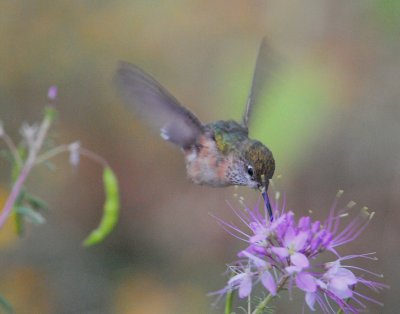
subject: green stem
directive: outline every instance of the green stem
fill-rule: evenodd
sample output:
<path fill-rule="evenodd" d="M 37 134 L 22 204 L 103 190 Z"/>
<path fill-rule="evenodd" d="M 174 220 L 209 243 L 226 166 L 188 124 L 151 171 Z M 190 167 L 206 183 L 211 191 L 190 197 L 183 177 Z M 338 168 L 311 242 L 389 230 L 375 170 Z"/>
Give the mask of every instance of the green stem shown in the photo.
<path fill-rule="evenodd" d="M 231 290 L 227 292 L 226 297 L 225 307 L 224 314 L 230 314 L 232 313 L 232 309 L 233 299 L 234 294 L 233 290 Z"/>
<path fill-rule="evenodd" d="M 261 314 L 264 310 L 268 304 L 272 299 L 274 296 L 272 294 L 268 294 L 266 298 L 265 298 L 260 302 L 252 313 L 253 314 Z"/>
<path fill-rule="evenodd" d="M 72 143 L 71 144 L 67 144 L 61 145 L 50 150 L 44 153 L 37 157 L 36 162 L 36 164 L 39 164 L 52 158 L 58 155 L 70 151 L 70 145 L 74 143 Z M 79 147 L 79 154 L 84 156 L 101 165 L 104 167 L 109 167 L 108 163 L 104 158 L 97 154 L 89 150 L 82 147 Z"/>
<path fill-rule="evenodd" d="M 64 144 L 56 147 L 40 155 L 36 158 L 36 164 L 39 164 L 45 161 L 62 153 L 68 152 L 69 151 L 68 147 L 70 146 L 66 144 Z"/>
<path fill-rule="evenodd" d="M 273 294 L 269 294 L 260 302 L 252 313 L 253 314 L 262 314 L 266 307 L 269 303 L 275 296 L 271 295 Z M 277 286 L 277 293 L 279 293 L 279 292 L 285 284 L 289 277 L 285 276 L 287 277 L 282 277 L 280 281 Z"/>

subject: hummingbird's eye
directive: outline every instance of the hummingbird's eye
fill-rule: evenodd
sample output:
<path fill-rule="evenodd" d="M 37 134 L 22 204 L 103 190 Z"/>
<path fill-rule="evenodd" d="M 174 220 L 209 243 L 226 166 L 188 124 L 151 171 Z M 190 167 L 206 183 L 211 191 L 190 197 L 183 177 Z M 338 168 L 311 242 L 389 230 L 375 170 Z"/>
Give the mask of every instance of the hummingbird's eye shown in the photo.
<path fill-rule="evenodd" d="M 251 178 L 252 176 L 253 178 L 254 172 L 253 167 L 249 165 L 247 167 L 247 172 Z"/>

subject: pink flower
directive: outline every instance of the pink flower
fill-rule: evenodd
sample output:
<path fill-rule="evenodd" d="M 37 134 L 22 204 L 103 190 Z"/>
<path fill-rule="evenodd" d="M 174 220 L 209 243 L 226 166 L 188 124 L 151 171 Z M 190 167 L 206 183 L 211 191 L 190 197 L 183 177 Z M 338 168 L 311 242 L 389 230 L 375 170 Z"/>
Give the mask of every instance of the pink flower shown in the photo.
<path fill-rule="evenodd" d="M 272 247 L 270 250 L 281 258 L 289 257 L 292 264 L 295 266 L 302 268 L 308 268 L 309 264 L 308 258 L 302 253 L 299 252 L 303 250 L 309 236 L 308 232 L 301 231 L 296 235 L 295 231 L 293 227 L 289 227 L 284 236 L 283 241 L 283 247 Z"/>
<path fill-rule="evenodd" d="M 362 285 L 376 292 L 387 287 L 379 282 L 367 279 L 365 275 L 381 276 L 368 270 L 353 266 L 342 265 L 343 260 L 358 258 L 375 260 L 370 254 L 358 254 L 340 257 L 337 248 L 355 240 L 366 227 L 373 215 L 364 210 L 344 227 L 339 226 L 343 217 L 347 215 L 347 207 L 336 212 L 335 205 L 331 207 L 327 219 L 323 222 L 317 220 L 313 221 L 310 216 L 301 217 L 296 222 L 295 215 L 292 211 L 285 212 L 284 201 L 280 209 L 278 203 L 272 204 L 274 221 L 270 220 L 267 208 L 261 208 L 257 206 L 253 209 L 246 208 L 242 211 L 233 209 L 248 230 L 243 230 L 232 224 L 219 220 L 220 224 L 231 234 L 246 243 L 248 247 L 238 253 L 239 259 L 231 269 L 234 274 L 224 289 L 216 293 L 221 295 L 237 288 L 240 299 L 250 295 L 254 286 L 261 283 L 268 293 L 275 297 L 281 289 L 298 289 L 304 293 L 305 304 L 313 311 L 319 306 L 323 313 L 331 313 L 334 307 L 339 308 L 346 313 L 359 313 L 361 308 L 365 308 L 364 300 L 377 304 L 381 303 L 361 293 L 359 289 L 355 289 L 357 285 Z M 316 258 L 325 253 L 336 256 L 337 260 L 322 265 L 315 263 Z M 349 303 L 349 299 L 355 301 Z M 337 198 L 342 194 L 338 193 Z M 360 275 L 355 274 L 360 271 Z"/>
<path fill-rule="evenodd" d="M 232 277 L 228 282 L 228 286 L 229 286 L 233 289 L 238 286 L 239 292 L 239 297 L 242 298 L 249 296 L 252 290 L 252 275 L 249 269 L 248 268 L 245 272 L 241 273 L 238 274 Z"/>
<path fill-rule="evenodd" d="M 345 299 L 353 297 L 352 287 L 357 283 L 357 279 L 355 275 L 349 270 L 341 266 L 339 260 L 326 264 L 328 271 L 322 276 L 322 280 L 326 282 L 328 290 L 335 294 L 335 295 L 341 299 Z"/>
<path fill-rule="evenodd" d="M 271 294 L 275 296 L 277 291 L 276 283 L 274 278 L 272 274 L 270 273 L 271 265 L 262 259 L 246 251 L 243 251 L 242 254 L 247 257 L 251 261 L 252 261 L 257 270 L 259 278 L 260 278 L 262 284 Z"/>

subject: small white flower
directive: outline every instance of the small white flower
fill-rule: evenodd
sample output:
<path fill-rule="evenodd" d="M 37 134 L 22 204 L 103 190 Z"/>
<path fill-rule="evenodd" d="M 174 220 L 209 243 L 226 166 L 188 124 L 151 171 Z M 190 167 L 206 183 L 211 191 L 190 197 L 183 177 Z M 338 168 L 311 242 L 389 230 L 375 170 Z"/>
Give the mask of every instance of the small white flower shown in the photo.
<path fill-rule="evenodd" d="M 29 125 L 28 123 L 24 122 L 21 127 L 20 129 L 20 133 L 25 141 L 26 141 L 29 147 L 31 147 L 33 144 L 36 138 L 39 128 L 40 127 L 36 124 Z"/>
<path fill-rule="evenodd" d="M 68 149 L 70 153 L 69 157 L 69 161 L 72 166 L 78 166 L 80 159 L 80 148 L 81 146 L 79 141 L 77 141 L 70 144 L 69 143 Z"/>

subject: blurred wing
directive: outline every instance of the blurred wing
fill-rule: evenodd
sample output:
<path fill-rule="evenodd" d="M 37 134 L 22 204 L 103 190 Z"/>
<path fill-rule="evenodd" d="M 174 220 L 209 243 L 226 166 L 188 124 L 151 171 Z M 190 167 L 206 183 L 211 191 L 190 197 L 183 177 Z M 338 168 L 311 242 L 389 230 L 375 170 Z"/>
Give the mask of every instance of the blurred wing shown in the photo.
<path fill-rule="evenodd" d="M 128 108 L 148 123 L 160 134 L 162 138 L 185 148 L 190 146 L 196 142 L 196 140 L 203 130 L 203 126 L 194 114 L 179 104 L 177 100 L 152 77 L 136 66 L 125 62 L 120 62 L 115 77 L 115 83 Z"/>
<path fill-rule="evenodd" d="M 251 118 L 252 112 L 254 106 L 257 102 L 262 90 L 271 82 L 273 77 L 276 72 L 278 61 L 272 50 L 269 45 L 266 37 L 264 37 L 260 45 L 257 58 L 251 87 L 247 102 L 246 109 L 244 113 L 242 123 L 244 127 L 248 128 L 249 123 Z"/>

